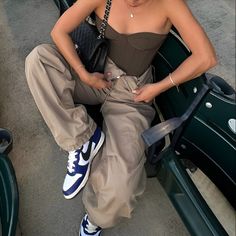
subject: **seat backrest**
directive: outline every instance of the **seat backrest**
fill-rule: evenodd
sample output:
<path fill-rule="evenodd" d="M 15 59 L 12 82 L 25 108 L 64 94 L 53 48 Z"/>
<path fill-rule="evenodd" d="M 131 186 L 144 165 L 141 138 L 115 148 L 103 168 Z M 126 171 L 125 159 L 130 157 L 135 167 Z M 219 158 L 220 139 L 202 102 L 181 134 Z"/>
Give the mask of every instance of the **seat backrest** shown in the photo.
<path fill-rule="evenodd" d="M 236 204 L 236 137 L 236 132 L 235 128 L 236 118 L 236 100 L 235 102 L 236 93 L 233 88 L 228 85 L 223 79 L 216 76 L 210 76 L 206 73 L 197 78 L 187 82 L 179 86 L 179 93 L 175 87 L 167 91 L 156 98 L 156 102 L 165 120 L 173 117 L 180 116 L 186 111 L 204 84 L 211 88 L 195 109 L 191 117 L 184 125 L 175 146 L 175 150 L 180 153 L 180 158 L 184 158 L 189 159 L 201 169 L 222 191 L 235 208 Z M 191 53 L 176 32 L 172 31 L 160 49 L 153 62 L 155 69 L 156 81 L 160 81 L 177 68 Z"/>

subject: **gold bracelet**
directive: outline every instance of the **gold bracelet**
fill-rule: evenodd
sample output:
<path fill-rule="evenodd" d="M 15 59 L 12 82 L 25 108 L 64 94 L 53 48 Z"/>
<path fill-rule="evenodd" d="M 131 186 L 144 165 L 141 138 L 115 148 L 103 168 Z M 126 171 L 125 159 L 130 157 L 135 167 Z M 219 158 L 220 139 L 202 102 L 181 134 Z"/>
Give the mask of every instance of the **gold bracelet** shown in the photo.
<path fill-rule="evenodd" d="M 179 89 L 178 84 L 176 84 L 172 78 L 171 73 L 169 73 L 169 78 L 171 82 L 176 88 L 179 93 Z"/>

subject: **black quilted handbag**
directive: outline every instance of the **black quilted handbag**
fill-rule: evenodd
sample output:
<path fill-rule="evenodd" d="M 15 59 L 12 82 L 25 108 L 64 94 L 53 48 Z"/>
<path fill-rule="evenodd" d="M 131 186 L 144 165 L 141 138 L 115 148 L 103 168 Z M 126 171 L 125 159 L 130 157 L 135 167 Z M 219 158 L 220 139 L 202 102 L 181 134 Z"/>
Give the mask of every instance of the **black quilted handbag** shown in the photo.
<path fill-rule="evenodd" d="M 86 69 L 90 72 L 99 72 L 103 73 L 106 61 L 109 46 L 108 41 L 104 36 L 105 31 L 107 24 L 112 0 L 107 0 L 106 7 L 103 20 L 99 31 L 94 23 L 94 21 L 90 16 L 77 27 L 71 34 L 72 41 L 74 42 L 77 52 L 80 58 Z"/>

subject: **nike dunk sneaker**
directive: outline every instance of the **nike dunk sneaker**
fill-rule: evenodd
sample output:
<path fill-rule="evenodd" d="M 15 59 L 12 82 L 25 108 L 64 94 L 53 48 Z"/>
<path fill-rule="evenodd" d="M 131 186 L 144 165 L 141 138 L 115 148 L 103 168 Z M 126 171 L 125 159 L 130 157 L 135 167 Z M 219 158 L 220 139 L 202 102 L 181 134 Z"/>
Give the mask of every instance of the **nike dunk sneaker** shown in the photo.
<path fill-rule="evenodd" d="M 69 152 L 67 169 L 67 173 L 64 181 L 63 188 L 63 193 L 65 198 L 67 199 L 71 199 L 76 196 L 79 192 L 85 185 L 88 179 L 90 170 L 90 167 L 93 159 L 101 147 L 104 141 L 105 137 L 104 133 L 102 132 L 100 128 L 97 128 L 94 133 L 92 137 L 79 149 Z"/>
<path fill-rule="evenodd" d="M 80 236 L 99 236 L 101 235 L 101 231 L 102 229 L 98 226 L 93 225 L 88 219 L 88 215 L 86 214 L 83 219 L 81 223 L 80 230 Z"/>

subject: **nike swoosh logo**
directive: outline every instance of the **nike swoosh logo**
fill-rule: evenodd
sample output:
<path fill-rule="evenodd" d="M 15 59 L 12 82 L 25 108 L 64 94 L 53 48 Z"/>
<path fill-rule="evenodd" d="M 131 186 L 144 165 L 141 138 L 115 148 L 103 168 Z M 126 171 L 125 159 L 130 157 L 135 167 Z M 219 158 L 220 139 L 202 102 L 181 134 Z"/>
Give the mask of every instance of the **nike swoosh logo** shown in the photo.
<path fill-rule="evenodd" d="M 92 144 L 92 142 L 90 141 L 86 152 L 84 153 L 81 149 L 81 154 L 84 160 L 87 161 L 89 160 L 91 152 Z"/>

